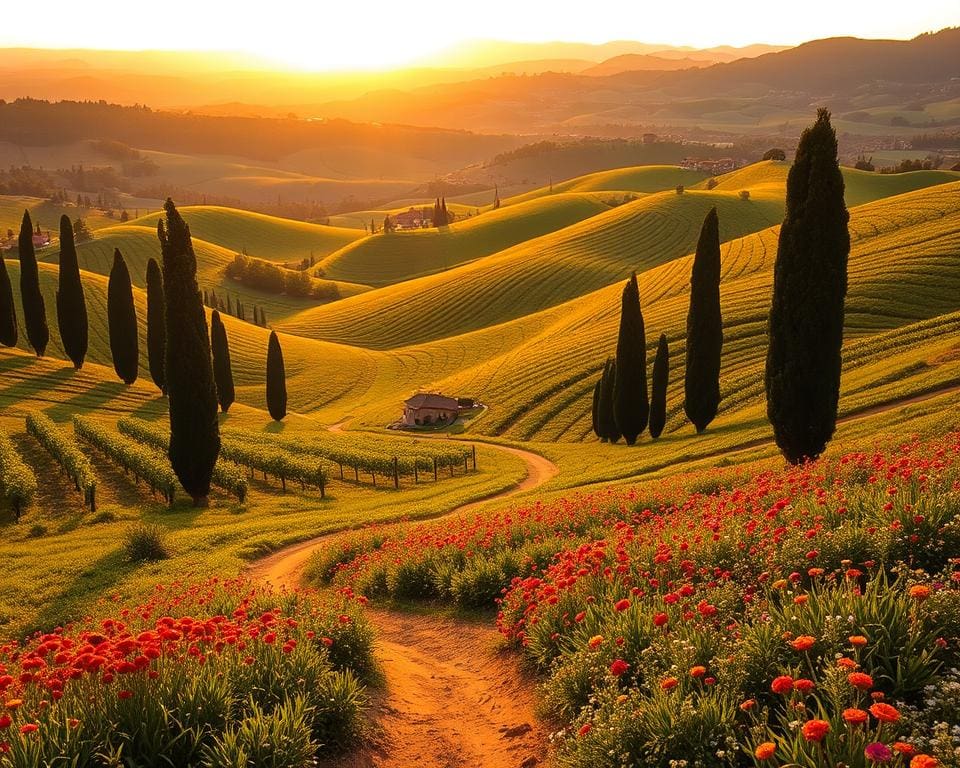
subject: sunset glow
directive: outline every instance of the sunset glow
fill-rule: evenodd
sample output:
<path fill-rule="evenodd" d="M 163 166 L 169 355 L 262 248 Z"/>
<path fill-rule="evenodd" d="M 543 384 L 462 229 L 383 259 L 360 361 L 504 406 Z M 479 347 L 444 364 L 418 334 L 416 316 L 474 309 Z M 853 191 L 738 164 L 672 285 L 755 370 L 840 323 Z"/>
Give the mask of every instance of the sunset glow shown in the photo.
<path fill-rule="evenodd" d="M 86 5 L 54 0 L 5 7 L 0 46 L 74 48 L 236 51 L 294 68 L 312 70 L 377 69 L 417 63 L 472 39 L 542 42 L 558 40 L 593 43 L 629 39 L 653 43 L 699 47 L 760 43 L 793 44 L 821 37 L 852 35 L 881 38 L 907 38 L 959 22 L 954 0 L 923 0 L 912 4 L 908 21 L 880 12 L 874 4 L 862 2 L 837 3 L 819 0 L 807 3 L 804 14 L 792 14 L 789 25 L 772 25 L 769 4 L 750 0 L 728 3 L 651 4 L 617 0 L 604 4 L 601 13 L 566 12 L 562 4 L 537 0 L 522 3 L 492 0 L 472 8 L 441 3 L 418 3 L 413 6 L 382 0 L 358 0 L 348 3 L 310 2 L 282 0 L 268 4 L 172 1 L 148 8 L 108 2 L 92 13 Z"/>

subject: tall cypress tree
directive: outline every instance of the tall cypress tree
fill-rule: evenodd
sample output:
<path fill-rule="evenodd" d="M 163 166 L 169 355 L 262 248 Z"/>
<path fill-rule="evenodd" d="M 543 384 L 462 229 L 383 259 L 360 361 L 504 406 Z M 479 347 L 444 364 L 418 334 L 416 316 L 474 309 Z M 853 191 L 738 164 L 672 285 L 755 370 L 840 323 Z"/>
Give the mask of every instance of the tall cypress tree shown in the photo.
<path fill-rule="evenodd" d="M 616 374 L 616 361 L 612 358 L 607 358 L 601 380 L 598 410 L 598 423 L 601 439 L 615 444 L 620 438 L 621 434 L 617 426 L 614 414 L 614 386 Z"/>
<path fill-rule="evenodd" d="M 27 338 L 39 358 L 43 357 L 49 338 L 44 299 L 40 289 L 38 269 L 33 241 L 33 225 L 28 211 L 25 209 L 18 241 L 20 268 L 20 288 Z"/>
<path fill-rule="evenodd" d="M 113 263 L 108 282 L 107 307 L 109 339 L 113 363 L 117 374 L 127 385 L 131 384 L 137 379 L 139 362 L 138 328 L 131 281 L 128 269 L 119 249 L 115 249 Z"/>
<path fill-rule="evenodd" d="M 617 429 L 623 436 L 628 445 L 632 445 L 647 426 L 649 407 L 646 374 L 646 348 L 644 322 L 641 311 L 637 278 L 634 272 L 623 289 L 620 326 L 616 354 L 616 368 L 613 397 L 613 410 Z"/>
<path fill-rule="evenodd" d="M 0 343 L 11 348 L 16 345 L 18 338 L 18 328 L 12 286 L 2 253 L 0 253 Z"/>
<path fill-rule="evenodd" d="M 667 339 L 665 334 L 660 335 L 652 373 L 650 413 L 649 420 L 649 429 L 651 437 L 655 439 L 661 435 L 666 423 L 666 401 L 669 377 L 669 352 Z"/>
<path fill-rule="evenodd" d="M 837 141 L 828 110 L 820 108 L 815 124 L 803 131 L 787 181 L 786 214 L 780 232 L 774 272 L 773 296 L 769 322 L 769 345 L 766 364 L 767 411 L 777 443 L 787 460 L 794 464 L 820 456 L 835 429 L 840 383 L 845 298 L 847 287 L 847 266 L 850 244 L 848 225 L 849 216 L 844 201 L 844 183 L 837 159 Z"/>
<path fill-rule="evenodd" d="M 211 318 L 211 341 L 214 377 L 218 400 L 222 410 L 225 414 L 235 399 L 235 391 L 227 335 L 218 310 L 213 310 Z"/>
<path fill-rule="evenodd" d="M 268 344 L 266 382 L 266 395 L 268 410 L 272 418 L 277 421 L 281 421 L 286 416 L 287 398 L 284 361 L 281 347 L 276 332 L 271 330 Z"/>
<path fill-rule="evenodd" d="M 62 215 L 60 221 L 60 246 L 58 290 L 56 296 L 58 327 L 65 353 L 77 370 L 82 367 L 88 347 L 88 321 L 75 244 L 73 226 L 68 216 Z"/>
<path fill-rule="evenodd" d="M 163 278 L 160 266 L 154 258 L 150 258 L 147 265 L 146 276 L 147 302 L 147 342 L 148 360 L 151 377 L 162 393 L 166 393 L 165 363 L 166 347 L 166 305 Z"/>
<path fill-rule="evenodd" d="M 165 202 L 166 222 L 157 222 L 163 261 L 163 279 L 166 303 L 166 344 L 165 377 L 169 402 L 171 432 L 169 452 L 172 467 L 184 488 L 193 498 L 194 506 L 206 506 L 212 474 L 220 449 L 218 410 L 206 318 L 196 278 L 196 260 L 189 229 L 171 200 Z"/>
<path fill-rule="evenodd" d="M 717 211 L 714 206 L 707 215 L 703 223 L 692 268 L 690 302 L 687 325 L 684 410 L 688 418 L 694 425 L 698 434 L 703 432 L 716 415 L 720 400 L 719 381 L 723 335 L 720 301 L 720 287 L 721 265 L 719 231 Z"/>
<path fill-rule="evenodd" d="M 602 438 L 599 423 L 599 407 L 602 378 L 602 374 L 597 378 L 593 392 L 592 399 L 592 407 L 591 411 L 592 421 L 592 430 L 598 438 Z"/>

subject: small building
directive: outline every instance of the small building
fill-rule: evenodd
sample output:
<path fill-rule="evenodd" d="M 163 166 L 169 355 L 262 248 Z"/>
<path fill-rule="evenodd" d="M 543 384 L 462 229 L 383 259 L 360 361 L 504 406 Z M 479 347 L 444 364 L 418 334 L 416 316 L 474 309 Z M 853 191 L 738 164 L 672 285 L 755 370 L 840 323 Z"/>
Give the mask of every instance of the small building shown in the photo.
<path fill-rule="evenodd" d="M 403 414 L 402 425 L 410 427 L 417 426 L 428 426 L 438 424 L 450 424 L 457 419 L 459 412 L 459 405 L 457 399 L 436 393 L 419 393 L 405 401 Z"/>
<path fill-rule="evenodd" d="M 426 208 L 419 209 L 411 207 L 408 211 L 397 214 L 393 217 L 394 225 L 399 229 L 414 229 L 432 226 L 432 211 Z"/>

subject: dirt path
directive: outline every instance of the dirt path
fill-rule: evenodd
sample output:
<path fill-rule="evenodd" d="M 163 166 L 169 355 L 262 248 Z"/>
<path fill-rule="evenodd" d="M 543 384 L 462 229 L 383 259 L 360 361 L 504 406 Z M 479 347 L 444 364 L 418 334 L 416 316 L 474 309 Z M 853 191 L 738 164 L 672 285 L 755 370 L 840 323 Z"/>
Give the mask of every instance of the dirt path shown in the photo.
<path fill-rule="evenodd" d="M 254 563 L 248 570 L 248 575 L 252 578 L 270 583 L 277 587 L 286 586 L 292 588 L 298 584 L 307 561 L 311 555 L 329 541 L 339 536 L 344 532 L 333 532 L 280 550 Z M 504 446 L 487 444 L 496 449 L 517 456 L 525 462 L 527 473 L 523 480 L 511 487 L 488 495 L 475 501 L 461 505 L 433 519 L 439 519 L 458 516 L 474 510 L 481 504 L 497 499 L 505 499 L 544 484 L 559 473 L 558 467 L 546 458 L 530 451 Z"/>
<path fill-rule="evenodd" d="M 520 668 L 517 656 L 497 649 L 499 634 L 487 624 L 478 624 L 434 616 L 424 616 L 370 609 L 368 615 L 377 632 L 378 657 L 386 682 L 385 691 L 374 693 L 375 733 L 359 751 L 336 761 L 337 768 L 527 768 L 541 763 L 547 751 L 548 731 L 535 717 L 534 681 Z M 311 554 L 341 533 L 334 533 L 289 547 L 257 562 L 247 571 L 251 577 L 280 587 L 295 588 L 301 580 L 303 568 Z M 487 500 L 504 499 L 542 485 L 559 473 L 557 466 L 539 454 L 495 444 L 494 448 L 514 455 L 526 462 L 527 476 L 512 487 L 451 510 L 440 517 L 465 514 Z"/>
<path fill-rule="evenodd" d="M 548 732 L 534 716 L 534 682 L 519 668 L 515 654 L 496 649 L 497 633 L 487 626 L 433 616 L 422 616 L 382 611 L 370 611 L 370 617 L 377 630 L 379 659 L 387 682 L 386 691 L 373 702 L 376 732 L 361 751 L 336 761 L 337 768 L 513 768 L 539 765 L 544 759 L 548 743 Z"/>

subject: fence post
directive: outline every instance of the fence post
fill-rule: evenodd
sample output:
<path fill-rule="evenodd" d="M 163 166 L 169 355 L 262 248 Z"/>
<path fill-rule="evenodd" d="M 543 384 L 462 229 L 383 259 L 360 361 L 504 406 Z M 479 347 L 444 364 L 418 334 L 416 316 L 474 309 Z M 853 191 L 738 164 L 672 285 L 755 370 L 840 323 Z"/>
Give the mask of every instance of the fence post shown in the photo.
<path fill-rule="evenodd" d="M 399 483 L 398 462 L 398 458 L 399 457 L 395 456 L 393 462 L 394 477 L 395 489 L 399 489 Z"/>
<path fill-rule="evenodd" d="M 375 488 L 376 486 L 376 476 L 375 471 L 371 468 L 371 473 L 372 483 Z"/>
<path fill-rule="evenodd" d="M 320 487 L 321 499 L 325 499 L 325 479 L 321 466 L 321 470 L 319 476 L 319 485 Z"/>
<path fill-rule="evenodd" d="M 414 462 L 414 470 L 415 484 L 418 484 L 418 466 L 417 459 L 415 459 Z"/>
<path fill-rule="evenodd" d="M 464 454 L 463 457 L 464 469 L 465 475 L 468 471 L 468 458 L 467 454 Z"/>
<path fill-rule="evenodd" d="M 477 467 L 476 462 L 476 446 L 474 443 L 472 446 L 472 450 L 473 468 L 475 472 Z"/>
<path fill-rule="evenodd" d="M 435 482 L 438 480 L 438 471 L 437 460 L 435 456 L 433 459 L 434 478 Z"/>

